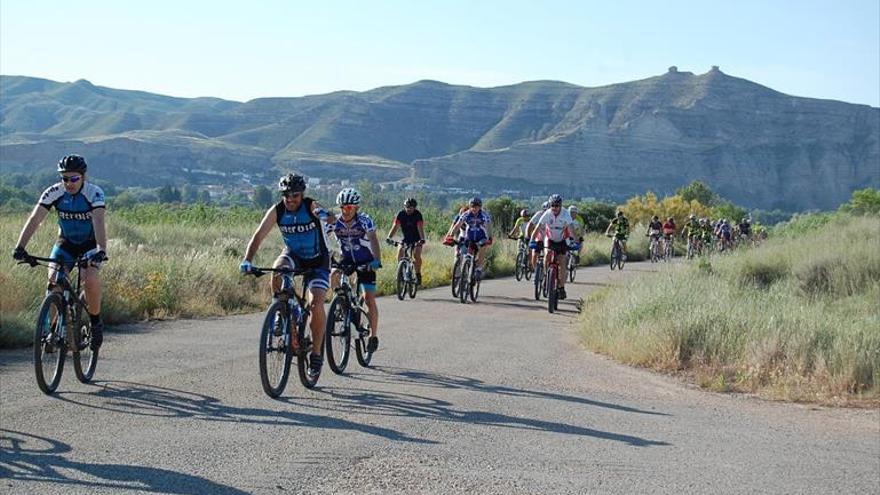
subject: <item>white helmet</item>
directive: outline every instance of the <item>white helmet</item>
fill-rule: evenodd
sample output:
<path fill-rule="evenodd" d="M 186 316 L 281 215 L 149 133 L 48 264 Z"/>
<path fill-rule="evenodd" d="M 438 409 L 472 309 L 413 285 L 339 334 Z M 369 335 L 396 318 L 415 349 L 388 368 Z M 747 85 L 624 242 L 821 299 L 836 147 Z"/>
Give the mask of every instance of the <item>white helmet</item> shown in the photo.
<path fill-rule="evenodd" d="M 336 198 L 336 204 L 340 206 L 345 205 L 359 205 L 361 201 L 361 196 L 359 192 L 354 188 L 349 187 L 341 190 L 338 194 Z"/>
<path fill-rule="evenodd" d="M 577 213 L 578 211 L 578 210 L 576 205 L 572 205 L 568 207 L 568 210 L 571 215 L 572 213 L 572 215 Z"/>

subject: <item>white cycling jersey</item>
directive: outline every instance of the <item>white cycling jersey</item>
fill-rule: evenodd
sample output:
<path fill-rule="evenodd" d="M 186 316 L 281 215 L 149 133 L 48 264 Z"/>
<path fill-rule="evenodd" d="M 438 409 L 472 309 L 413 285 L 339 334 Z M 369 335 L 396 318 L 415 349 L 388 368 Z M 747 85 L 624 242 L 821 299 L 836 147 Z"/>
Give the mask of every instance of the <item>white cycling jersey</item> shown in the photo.
<path fill-rule="evenodd" d="M 545 240 L 555 242 L 563 242 L 566 238 L 566 233 L 571 235 L 571 229 L 573 224 L 573 220 L 567 210 L 562 209 L 558 215 L 553 215 L 552 208 L 545 211 L 537 222 L 537 224 L 544 236 Z"/>

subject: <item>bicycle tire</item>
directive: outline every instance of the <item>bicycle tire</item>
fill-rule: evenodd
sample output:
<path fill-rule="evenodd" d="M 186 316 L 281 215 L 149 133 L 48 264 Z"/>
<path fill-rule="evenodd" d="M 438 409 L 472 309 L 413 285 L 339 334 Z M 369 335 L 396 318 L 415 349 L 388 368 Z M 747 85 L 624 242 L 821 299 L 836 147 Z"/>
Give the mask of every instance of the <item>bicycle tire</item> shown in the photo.
<path fill-rule="evenodd" d="M 76 335 L 77 349 L 73 355 L 74 370 L 77 378 L 81 383 L 90 383 L 94 375 L 98 359 L 99 349 L 91 349 L 92 332 L 90 324 L 79 321 L 75 324 L 79 330 Z"/>
<path fill-rule="evenodd" d="M 612 247 L 610 261 L 610 270 L 614 270 L 617 262 L 617 258 L 620 250 L 619 245 L 615 242 L 613 242 Z"/>
<path fill-rule="evenodd" d="M 282 301 L 275 301 L 267 310 L 260 336 L 259 353 L 259 369 L 262 388 L 267 395 L 276 399 L 285 389 L 289 377 L 292 355 L 289 335 L 290 329 L 289 317 L 286 302 Z M 279 325 L 275 323 L 280 317 L 280 335 L 275 330 Z M 276 371 L 271 375 L 270 371 Z"/>
<path fill-rule="evenodd" d="M 295 327 L 300 345 L 297 354 L 297 369 L 301 384 L 307 389 L 311 389 L 315 387 L 320 377 L 320 374 L 312 376 L 308 373 L 310 367 L 311 355 L 314 350 L 314 344 L 311 338 L 310 320 L 307 316 L 300 319 Z"/>
<path fill-rule="evenodd" d="M 535 269 L 534 274 L 534 297 L 536 301 L 540 300 L 542 290 L 541 285 L 542 287 L 543 266 L 543 262 L 538 262 Z"/>
<path fill-rule="evenodd" d="M 408 268 L 408 277 L 410 281 L 407 285 L 407 290 L 408 294 L 411 299 L 415 299 L 418 289 L 419 283 L 418 285 L 414 270 L 414 266 L 412 262 L 408 260 L 407 264 Z"/>
<path fill-rule="evenodd" d="M 350 357 L 351 339 L 351 328 L 352 320 L 345 296 L 337 295 L 333 299 L 329 307 L 325 335 L 325 341 L 327 362 L 331 370 L 336 374 L 343 374 L 345 370 Z M 339 349 L 334 349 L 334 345 L 338 345 Z"/>
<path fill-rule="evenodd" d="M 558 296 L 557 289 L 558 276 L 557 269 L 553 264 L 548 268 L 547 279 L 545 285 L 547 289 L 548 312 L 553 314 L 557 307 L 557 300 Z"/>
<path fill-rule="evenodd" d="M 34 351 L 34 361 L 35 375 L 38 386 L 43 393 L 48 395 L 54 392 L 58 386 L 63 373 L 64 362 L 66 358 L 67 349 L 64 340 L 58 337 L 64 325 L 64 312 L 65 304 L 60 294 L 50 293 L 42 302 L 35 327 L 33 347 Z M 49 354 L 54 355 L 54 365 L 50 366 L 44 371 L 44 357 Z M 47 371 L 50 375 L 50 380 L 46 381 Z M 48 337 L 51 341 L 47 342 Z"/>
<path fill-rule="evenodd" d="M 568 263 L 569 267 L 568 272 L 569 282 L 574 282 L 578 265 L 573 256 L 574 255 L 569 255 Z"/>
<path fill-rule="evenodd" d="M 360 365 L 365 368 L 369 368 L 371 364 L 372 358 L 374 353 L 367 350 L 367 343 L 366 338 L 369 338 L 370 328 L 369 317 L 368 312 L 362 309 L 357 309 L 358 313 L 360 313 L 359 320 L 365 324 L 362 326 L 363 332 L 359 330 L 358 337 L 355 342 L 356 357 Z"/>
<path fill-rule="evenodd" d="M 452 275 L 451 285 L 452 295 L 454 299 L 459 297 L 461 266 L 462 259 L 459 255 L 456 259 L 453 266 Z"/>
<path fill-rule="evenodd" d="M 473 276 L 470 284 L 469 291 L 470 298 L 472 302 L 476 303 L 479 296 L 480 287 L 481 283 L 481 279 L 477 279 Z"/>
<path fill-rule="evenodd" d="M 521 281 L 523 277 L 526 270 L 524 266 L 525 254 L 522 252 L 518 252 L 516 260 L 515 269 L 515 277 L 516 281 Z"/>
<path fill-rule="evenodd" d="M 471 274 L 473 261 L 466 258 L 462 263 L 460 280 L 459 295 L 459 300 L 462 304 L 466 304 L 469 296 L 470 281 L 472 276 Z"/>
<path fill-rule="evenodd" d="M 396 274 L 396 292 L 397 298 L 401 301 L 405 299 L 407 293 L 406 270 L 406 263 L 404 259 L 398 262 Z"/>

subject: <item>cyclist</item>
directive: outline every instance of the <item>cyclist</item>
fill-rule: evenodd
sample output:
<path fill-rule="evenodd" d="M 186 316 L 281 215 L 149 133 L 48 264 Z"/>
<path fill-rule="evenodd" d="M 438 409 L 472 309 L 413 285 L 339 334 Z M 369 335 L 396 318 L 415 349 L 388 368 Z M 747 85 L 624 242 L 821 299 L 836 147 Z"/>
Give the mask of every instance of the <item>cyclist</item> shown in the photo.
<path fill-rule="evenodd" d="M 647 227 L 645 235 L 657 240 L 658 242 L 662 231 L 663 226 L 658 217 L 660 216 L 654 215 L 650 221 Z"/>
<path fill-rule="evenodd" d="M 465 228 L 465 239 L 469 242 L 477 242 L 478 248 L 475 275 L 476 279 L 480 280 L 482 276 L 484 253 L 483 247 L 492 243 L 491 229 L 491 218 L 489 214 L 482 210 L 482 200 L 478 197 L 473 197 L 469 202 L 469 210 L 461 214 L 458 220 L 449 231 L 446 236 L 446 241 L 451 242 L 453 233 L 457 230 L 463 227 Z"/>
<path fill-rule="evenodd" d="M 584 239 L 585 230 L 585 226 L 580 220 L 577 207 L 576 205 L 570 205 L 568 208 L 569 215 L 572 220 L 572 228 L 571 226 L 572 236 L 575 238 L 576 242 L 570 251 L 575 258 L 575 261 L 579 263 L 580 252 L 582 248 Z"/>
<path fill-rule="evenodd" d="M 720 239 L 721 243 L 721 249 L 723 250 L 730 247 L 732 239 L 732 228 L 728 221 L 724 219 L 718 228 L 718 235 Z"/>
<path fill-rule="evenodd" d="M 51 264 L 48 274 L 48 286 L 53 288 L 61 270 L 70 271 L 80 256 L 88 256 L 90 264 L 82 273 L 92 335 L 90 347 L 94 350 L 100 349 L 103 339 L 103 323 L 101 317 L 102 288 L 98 274 L 101 264 L 106 261 L 105 198 L 101 187 L 87 181 L 87 163 L 82 156 L 72 154 L 64 157 L 58 162 L 57 170 L 61 176 L 61 181 L 51 186 L 44 191 L 20 233 L 13 255 L 14 260 L 25 261 L 30 257 L 25 248 L 29 241 L 53 207 L 58 211 L 59 237 L 49 257 L 62 261 L 61 265 Z"/>
<path fill-rule="evenodd" d="M 526 237 L 530 239 L 529 244 L 530 253 L 529 262 L 529 269 L 534 270 L 538 254 L 543 250 L 543 244 L 540 230 L 536 240 L 532 240 L 535 230 L 537 230 L 537 224 L 542 215 L 549 209 L 549 202 L 545 201 L 542 205 L 540 210 L 535 213 L 530 219 L 526 227 Z"/>
<path fill-rule="evenodd" d="M 380 246 L 373 221 L 369 216 L 358 211 L 362 196 L 357 190 L 349 187 L 341 190 L 336 197 L 336 203 L 343 211 L 334 224 L 333 232 L 338 242 L 341 252 L 341 262 L 359 265 L 368 265 L 367 269 L 357 271 L 358 282 L 364 289 L 366 303 L 368 308 L 371 331 L 367 346 L 367 352 L 375 352 L 378 348 L 377 330 L 378 326 L 378 311 L 376 301 L 376 270 L 381 268 L 381 257 Z M 339 275 L 338 270 L 334 270 L 332 277 L 332 284 L 334 288 L 338 285 Z"/>
<path fill-rule="evenodd" d="M 749 240 L 751 237 L 751 224 L 749 218 L 744 217 L 738 225 L 739 235 L 744 240 Z"/>
<path fill-rule="evenodd" d="M 674 242 L 674 238 L 677 228 L 673 217 L 669 216 L 662 226 L 663 239 L 665 243 L 670 245 Z"/>
<path fill-rule="evenodd" d="M 621 245 L 623 258 L 626 261 L 627 253 L 627 244 L 626 244 L 630 230 L 629 222 L 622 210 L 617 210 L 616 215 L 610 222 L 606 230 L 605 234 L 609 236 L 612 228 L 615 230 L 614 237 L 618 239 Z"/>
<path fill-rule="evenodd" d="M 528 209 L 522 209 L 511 230 L 508 234 L 508 237 L 515 240 L 524 240 L 526 236 L 526 230 L 528 226 L 529 214 Z"/>
<path fill-rule="evenodd" d="M 556 253 L 557 262 L 561 268 L 567 266 L 567 254 L 569 247 L 574 245 L 571 228 L 572 220 L 567 210 L 562 208 L 562 197 L 556 193 L 549 197 L 548 203 L 550 207 L 537 221 L 537 227 L 533 233 L 531 240 L 536 243 L 539 236 L 543 236 L 545 249 L 551 250 Z M 563 300 L 567 298 L 564 286 L 566 277 L 564 268 L 557 271 L 558 285 L 558 299 Z"/>
<path fill-rule="evenodd" d="M 309 361 L 309 373 L 313 376 L 319 375 L 323 364 L 323 341 L 326 316 L 324 305 L 326 292 L 329 287 L 330 254 L 324 224 L 334 224 L 337 218 L 313 199 L 305 196 L 306 183 L 301 175 L 288 174 L 279 180 L 278 187 L 282 200 L 268 209 L 248 244 L 244 258 L 240 265 L 240 271 L 246 274 L 252 272 L 252 261 L 265 238 L 275 226 L 279 227 L 285 246 L 272 267 L 302 268 L 313 269 L 310 276 L 305 282 L 310 294 L 311 329 L 313 348 Z M 270 283 L 274 295 L 281 289 L 281 276 L 274 272 Z"/>
<path fill-rule="evenodd" d="M 416 283 L 421 286 L 422 247 L 426 241 L 426 237 L 424 231 L 424 221 L 421 213 L 417 208 L 417 200 L 414 198 L 408 198 L 404 203 L 404 209 L 398 212 L 391 229 L 388 234 L 386 240 L 393 245 L 392 239 L 399 228 L 403 235 L 403 243 L 398 250 L 398 260 L 403 258 L 405 248 L 404 244 L 414 244 L 415 246 L 413 253 L 414 259 L 414 265 L 416 273 Z"/>

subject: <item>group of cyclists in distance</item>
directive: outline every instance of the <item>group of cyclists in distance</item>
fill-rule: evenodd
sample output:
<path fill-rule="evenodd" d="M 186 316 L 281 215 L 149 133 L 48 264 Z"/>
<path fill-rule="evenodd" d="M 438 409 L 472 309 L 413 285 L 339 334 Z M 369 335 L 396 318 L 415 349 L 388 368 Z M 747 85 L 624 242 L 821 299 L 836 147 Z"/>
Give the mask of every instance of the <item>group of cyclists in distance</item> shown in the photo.
<path fill-rule="evenodd" d="M 308 270 L 301 289 L 308 294 L 309 326 L 312 343 L 307 372 L 317 378 L 322 369 L 325 329 L 330 327 L 324 306 L 327 293 L 339 287 L 340 271 L 349 266 L 356 272 L 369 325 L 366 351 L 373 354 L 379 347 L 379 311 L 376 302 L 376 271 L 381 269 L 381 245 L 374 220 L 360 207 L 363 199 L 357 188 L 345 187 L 336 196 L 336 212 L 306 195 L 306 181 L 302 175 L 287 174 L 278 181 L 279 201 L 267 209 L 248 243 L 239 267 L 241 274 L 258 274 L 253 261 L 266 237 L 277 227 L 283 240 L 283 247 L 272 265 L 271 290 L 276 296 L 281 289 L 283 269 Z M 61 180 L 44 191 L 22 230 L 13 253 L 14 260 L 33 265 L 35 258 L 26 251 L 27 243 L 53 207 L 58 211 L 59 238 L 50 255 L 47 293 L 57 290 L 58 273 L 70 271 L 79 260 L 88 260 L 88 265 L 81 273 L 91 330 L 90 347 L 96 351 L 103 343 L 99 270 L 106 260 L 105 201 L 102 189 L 88 180 L 86 159 L 78 155 L 67 155 L 59 161 L 57 169 Z M 507 237 L 517 240 L 523 250 L 528 249 L 528 269 L 532 270 L 545 253 L 552 253 L 559 266 L 566 266 L 569 256 L 579 257 L 583 245 L 585 229 L 575 205 L 564 207 L 560 194 L 552 194 L 537 212 L 522 209 Z M 725 218 L 714 222 L 690 215 L 681 230 L 672 217 L 662 221 L 655 215 L 647 226 L 646 235 L 659 242 L 671 243 L 678 232 L 700 249 L 716 241 L 722 250 L 731 246 L 734 238 L 750 238 L 752 234 L 749 218 L 744 218 L 734 229 Z M 478 281 L 483 277 L 487 248 L 493 243 L 493 221 L 479 197 L 473 197 L 455 215 L 443 239 L 443 244 L 465 250 L 469 247 L 476 251 L 473 277 Z M 386 243 L 398 247 L 398 259 L 410 252 L 415 269 L 415 283 L 421 286 L 422 248 L 426 241 L 424 220 L 415 198 L 407 198 L 396 216 L 386 238 Z M 604 233 L 620 242 L 625 257 L 631 226 L 623 211 L 619 209 Z M 557 299 L 566 300 L 566 270 L 559 270 L 555 288 Z M 392 239 L 399 231 L 402 241 Z"/>

